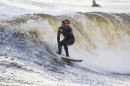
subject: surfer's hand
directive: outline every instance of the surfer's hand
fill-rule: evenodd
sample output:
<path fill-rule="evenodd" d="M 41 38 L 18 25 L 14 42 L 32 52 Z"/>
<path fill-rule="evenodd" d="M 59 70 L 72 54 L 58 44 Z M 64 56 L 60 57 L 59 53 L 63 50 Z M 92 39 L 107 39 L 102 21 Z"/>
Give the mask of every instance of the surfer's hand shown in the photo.
<path fill-rule="evenodd" d="M 61 29 L 58 30 L 61 32 L 63 32 L 63 30 Z"/>

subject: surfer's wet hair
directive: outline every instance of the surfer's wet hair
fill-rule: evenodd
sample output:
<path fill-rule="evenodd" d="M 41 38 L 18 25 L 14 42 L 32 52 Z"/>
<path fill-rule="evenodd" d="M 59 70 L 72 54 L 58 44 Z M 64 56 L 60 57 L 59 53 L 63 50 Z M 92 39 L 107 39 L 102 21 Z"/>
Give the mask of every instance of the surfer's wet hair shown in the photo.
<path fill-rule="evenodd" d="M 67 22 L 68 22 L 69 25 L 70 23 L 70 21 L 66 19 L 67 20 L 63 20 L 62 23 Z"/>

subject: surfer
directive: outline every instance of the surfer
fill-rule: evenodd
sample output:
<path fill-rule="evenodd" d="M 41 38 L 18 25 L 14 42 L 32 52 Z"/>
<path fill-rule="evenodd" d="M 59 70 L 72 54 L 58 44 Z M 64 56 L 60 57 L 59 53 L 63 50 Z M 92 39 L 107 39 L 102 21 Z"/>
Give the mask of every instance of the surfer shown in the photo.
<path fill-rule="evenodd" d="M 63 20 L 62 23 L 61 27 L 59 27 L 57 36 L 58 48 L 58 54 L 61 55 L 62 51 L 62 47 L 63 45 L 66 53 L 66 57 L 69 57 L 68 46 L 69 45 L 73 45 L 75 41 L 75 40 L 72 29 L 69 24 L 70 24 L 70 21 L 68 20 Z M 60 38 L 61 33 L 64 37 L 63 41 L 62 39 L 61 41 Z"/>
<path fill-rule="evenodd" d="M 101 6 L 97 4 L 95 0 L 93 0 L 93 4 L 92 7 L 101 7 Z"/>

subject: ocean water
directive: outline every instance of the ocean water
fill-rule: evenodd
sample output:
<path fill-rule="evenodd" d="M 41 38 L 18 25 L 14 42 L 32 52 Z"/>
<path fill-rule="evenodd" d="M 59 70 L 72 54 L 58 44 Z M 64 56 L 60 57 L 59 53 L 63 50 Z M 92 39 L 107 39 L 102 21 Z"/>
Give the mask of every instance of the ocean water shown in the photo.
<path fill-rule="evenodd" d="M 130 86 L 130 76 L 129 78 L 130 70 L 130 53 L 130 16 L 130 6 L 130 1 L 126 0 L 97 0 L 97 3 L 101 5 L 100 9 L 96 7 L 92 8 L 91 5 L 92 0 L 52 0 L 48 1 L 44 0 L 5 0 L 0 2 L 0 63 L 0 85 L 15 86 L 51 86 L 73 86 L 71 85 L 80 86 L 96 86 L 100 85 L 107 86 Z M 77 59 L 83 59 L 83 62 L 79 63 L 73 63 L 75 67 L 68 66 L 58 57 L 53 53 L 57 52 L 57 40 L 56 42 L 58 28 L 61 24 L 61 20 L 68 19 L 72 21 L 70 25 L 73 29 L 74 35 L 76 39 L 74 46 L 69 46 L 70 58 Z"/>
<path fill-rule="evenodd" d="M 45 0 L 1 0 L 0 3 L 1 3 L 0 6 L 1 15 L 3 15 L 3 17 L 11 15 L 12 17 L 12 15 L 16 15 L 35 13 L 42 13 L 52 15 L 59 15 L 68 13 L 79 12 L 85 13 L 86 12 L 100 12 L 117 13 L 125 13 L 123 12 L 127 13 L 130 12 L 130 1 L 128 0 L 97 0 L 97 3 L 102 7 L 98 8 L 100 7 L 91 7 L 92 3 L 92 0 L 47 0 L 49 1 Z"/>

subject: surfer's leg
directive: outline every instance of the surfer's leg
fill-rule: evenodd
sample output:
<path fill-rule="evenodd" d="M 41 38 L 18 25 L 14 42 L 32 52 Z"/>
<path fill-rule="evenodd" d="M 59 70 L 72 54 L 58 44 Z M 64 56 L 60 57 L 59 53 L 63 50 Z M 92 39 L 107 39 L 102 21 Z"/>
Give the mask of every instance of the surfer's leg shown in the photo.
<path fill-rule="evenodd" d="M 63 45 L 66 53 L 66 56 L 69 57 L 68 46 L 66 42 L 65 44 L 65 40 L 63 40 L 59 43 L 58 47 L 59 51 L 58 50 L 58 54 L 61 54 L 62 52 L 62 47 Z"/>
<path fill-rule="evenodd" d="M 62 41 L 58 44 L 58 54 L 60 54 L 61 56 L 62 48 L 63 44 Z"/>
<path fill-rule="evenodd" d="M 67 57 L 69 57 L 68 46 L 65 42 L 64 45 L 64 47 L 66 54 Z"/>
<path fill-rule="evenodd" d="M 62 47 L 63 45 L 66 53 L 66 56 L 69 57 L 68 46 L 67 41 L 68 40 L 64 39 L 62 41 Z"/>

